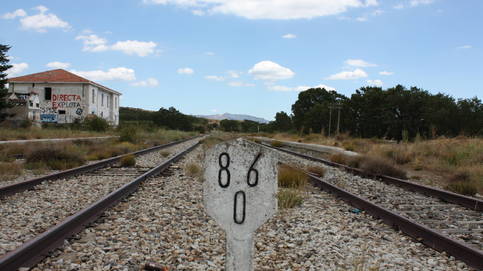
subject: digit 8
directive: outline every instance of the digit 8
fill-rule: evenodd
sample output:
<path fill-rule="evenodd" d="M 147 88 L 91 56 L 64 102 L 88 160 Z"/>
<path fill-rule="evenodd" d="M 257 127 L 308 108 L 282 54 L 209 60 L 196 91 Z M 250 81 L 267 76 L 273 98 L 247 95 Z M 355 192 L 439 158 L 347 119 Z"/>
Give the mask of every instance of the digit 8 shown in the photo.
<path fill-rule="evenodd" d="M 223 188 L 227 188 L 229 186 L 230 182 L 230 172 L 228 169 L 228 168 L 230 164 L 230 158 L 228 154 L 229 153 L 223 152 L 225 153 L 221 153 L 219 157 L 219 163 L 220 169 L 218 175 L 218 181 L 219 185 Z M 226 174 L 227 180 L 225 184 L 222 183 L 222 172 L 226 172 Z M 226 165 L 223 165 L 222 157 L 226 157 Z"/>

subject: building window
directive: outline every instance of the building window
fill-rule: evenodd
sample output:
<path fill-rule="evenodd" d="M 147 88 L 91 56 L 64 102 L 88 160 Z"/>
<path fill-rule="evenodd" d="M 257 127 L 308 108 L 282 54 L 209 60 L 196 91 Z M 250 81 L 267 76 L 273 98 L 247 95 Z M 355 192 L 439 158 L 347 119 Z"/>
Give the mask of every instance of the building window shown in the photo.
<path fill-rule="evenodd" d="M 29 106 L 32 107 L 33 107 L 33 102 L 31 101 L 29 101 Z"/>
<path fill-rule="evenodd" d="M 64 114 L 67 112 L 64 110 L 59 110 L 58 113 L 60 114 Z"/>
<path fill-rule="evenodd" d="M 105 105 L 104 104 L 104 95 L 102 92 L 101 97 L 101 106 Z"/>
<path fill-rule="evenodd" d="M 95 91 L 96 90 L 92 89 L 92 103 L 95 103 Z"/>
<path fill-rule="evenodd" d="M 45 100 L 51 100 L 52 94 L 52 89 L 50 87 L 46 87 L 45 89 L 44 87 L 45 93 Z"/>
<path fill-rule="evenodd" d="M 101 117 L 103 117 L 103 112 L 101 112 Z"/>
<path fill-rule="evenodd" d="M 39 103 L 36 103 L 36 107 L 39 108 Z"/>
<path fill-rule="evenodd" d="M 114 108 L 117 108 L 117 97 L 114 97 Z"/>

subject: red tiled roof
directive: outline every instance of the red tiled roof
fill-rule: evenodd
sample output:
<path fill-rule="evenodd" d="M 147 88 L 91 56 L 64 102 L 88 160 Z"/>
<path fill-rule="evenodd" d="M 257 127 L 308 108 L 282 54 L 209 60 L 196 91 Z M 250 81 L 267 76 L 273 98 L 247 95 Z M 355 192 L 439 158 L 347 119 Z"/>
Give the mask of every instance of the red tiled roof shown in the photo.
<path fill-rule="evenodd" d="M 46 82 L 51 83 L 90 83 L 116 93 L 120 93 L 97 83 L 62 69 L 57 69 L 55 70 L 51 70 L 43 72 L 31 74 L 28 75 L 11 78 L 8 79 L 8 82 L 23 82 L 42 83 Z"/>

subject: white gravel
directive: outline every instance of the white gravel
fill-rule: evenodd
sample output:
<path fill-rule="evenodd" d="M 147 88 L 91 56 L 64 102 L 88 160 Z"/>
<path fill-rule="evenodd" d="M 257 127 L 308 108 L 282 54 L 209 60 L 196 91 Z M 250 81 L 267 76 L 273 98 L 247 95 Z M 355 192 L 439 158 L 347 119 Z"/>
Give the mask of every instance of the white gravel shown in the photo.
<path fill-rule="evenodd" d="M 64 247 L 55 251 L 32 270 L 140 270 L 141 266 L 148 262 L 154 262 L 170 267 L 170 270 L 223 270 L 225 243 L 224 234 L 212 219 L 205 214 L 202 204 L 202 186 L 199 180 L 185 175 L 183 169 L 187 163 L 199 162 L 202 148 L 198 148 L 185 159 L 175 164 L 170 170 L 173 175 L 154 178 L 145 182 L 137 192 L 106 213 L 101 219 L 66 243 Z M 350 206 L 328 194 L 309 188 L 305 195 L 305 200 L 302 206 L 292 209 L 282 210 L 257 231 L 255 241 L 255 270 L 469 270 L 464 263 L 430 249 L 363 213 L 355 214 L 349 212 Z"/>
<path fill-rule="evenodd" d="M 167 159 L 200 139 L 196 139 L 158 151 L 137 157 L 137 163 L 136 168 L 120 168 L 110 167 L 71 178 L 44 182 L 33 189 L 19 193 L 0 199 L 0 256 L 12 250 L 28 240 L 43 232 L 67 217 L 86 207 L 144 172 Z M 159 153 L 166 151 L 171 152 L 167 158 Z"/>

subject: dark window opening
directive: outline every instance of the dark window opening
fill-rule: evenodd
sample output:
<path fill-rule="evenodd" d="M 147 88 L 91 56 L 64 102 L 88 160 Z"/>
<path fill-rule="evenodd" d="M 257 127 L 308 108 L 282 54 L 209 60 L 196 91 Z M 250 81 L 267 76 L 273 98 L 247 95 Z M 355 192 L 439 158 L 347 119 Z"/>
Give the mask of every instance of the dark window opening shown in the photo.
<path fill-rule="evenodd" d="M 36 107 L 39 108 L 39 103 L 36 103 Z"/>
<path fill-rule="evenodd" d="M 51 100 L 52 94 L 52 89 L 50 87 L 46 87 L 45 90 L 45 100 Z"/>
<path fill-rule="evenodd" d="M 58 113 L 60 114 L 64 114 L 67 112 L 64 110 L 59 110 Z"/>
<path fill-rule="evenodd" d="M 32 83 L 32 88 L 35 87 L 35 83 Z"/>
<path fill-rule="evenodd" d="M 33 107 L 33 102 L 31 101 L 29 101 L 29 106 L 32 107 Z"/>

